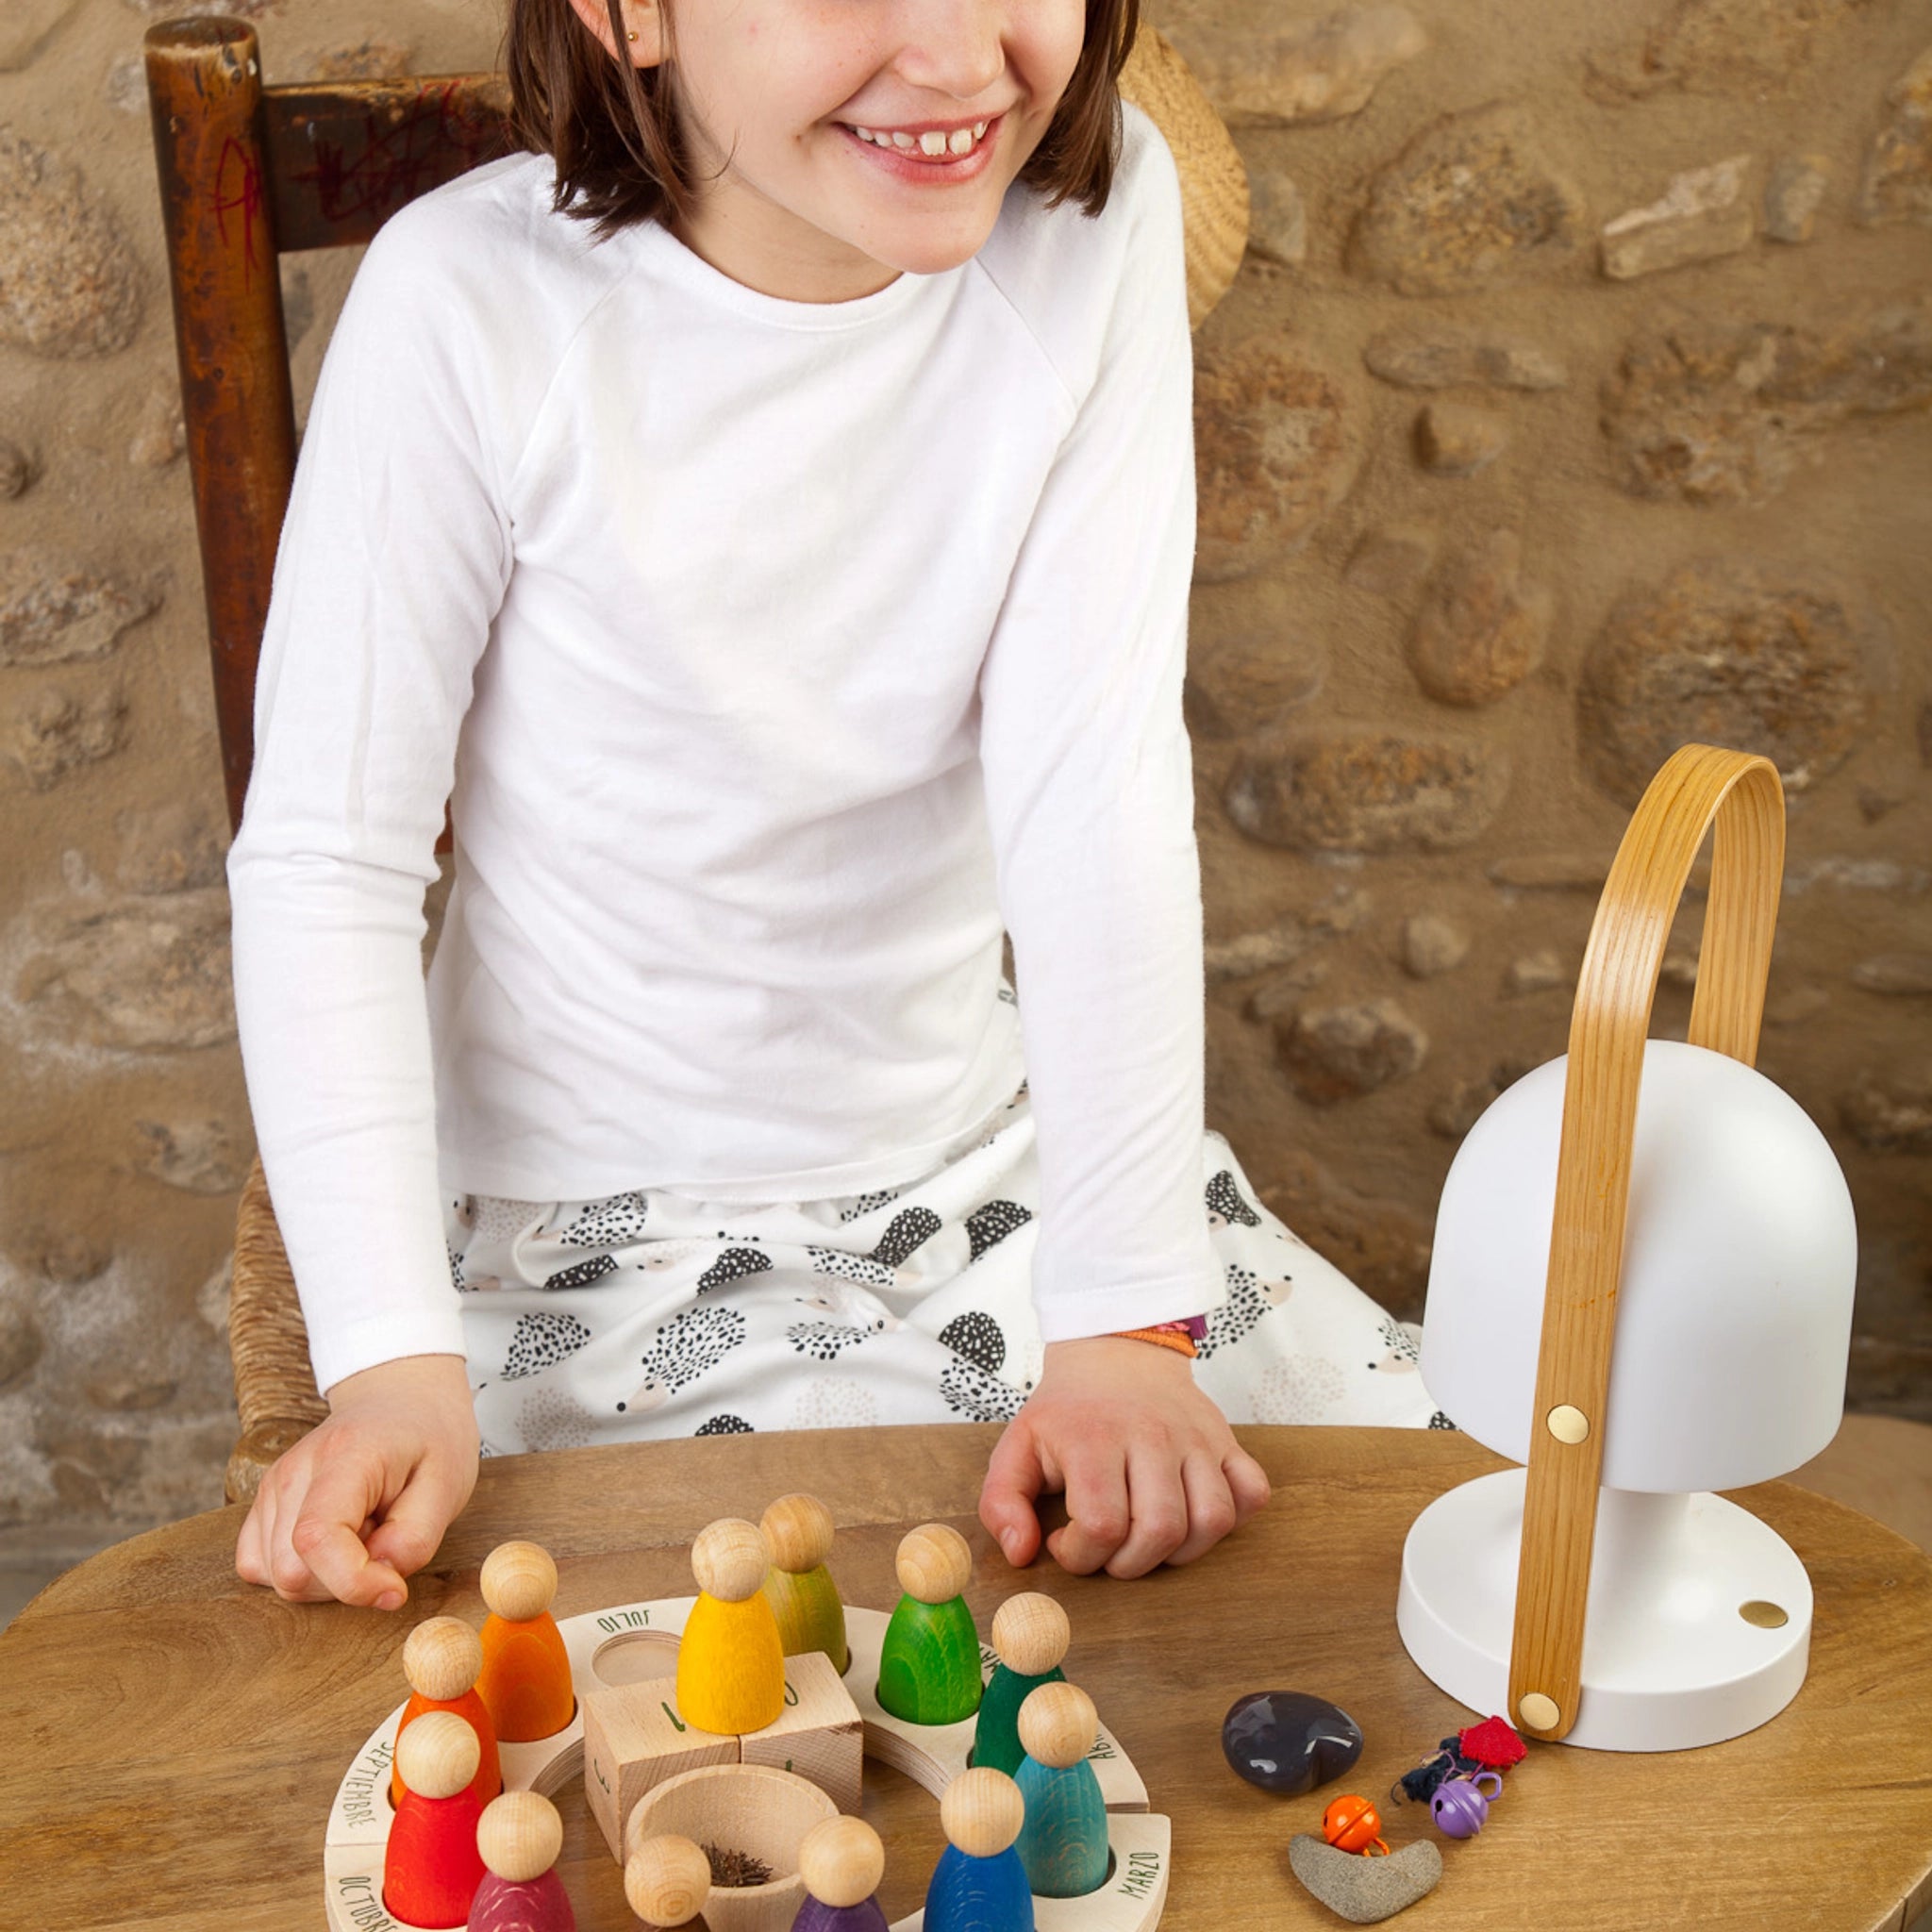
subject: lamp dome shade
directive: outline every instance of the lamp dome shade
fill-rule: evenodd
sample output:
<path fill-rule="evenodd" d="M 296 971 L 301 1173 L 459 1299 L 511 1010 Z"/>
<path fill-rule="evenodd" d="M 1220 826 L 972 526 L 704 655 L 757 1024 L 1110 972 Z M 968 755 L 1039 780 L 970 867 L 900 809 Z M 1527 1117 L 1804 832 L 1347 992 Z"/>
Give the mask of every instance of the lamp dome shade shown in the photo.
<path fill-rule="evenodd" d="M 1856 1226 L 1847 1183 L 1823 1134 L 1789 1094 L 1741 1061 L 1699 1046 L 1657 1040 L 1646 1041 L 1633 1146 L 1624 1250 L 1604 1434 L 1601 1482 L 1611 1489 L 1660 1492 L 1727 1489 L 1779 1476 L 1825 1448 L 1840 1424 L 1856 1271 Z M 1427 1292 L 1421 1373 L 1433 1399 L 1460 1428 L 1501 1456 L 1528 1461 L 1568 1056 L 1542 1065 L 1498 1096 L 1464 1139 L 1443 1186 Z"/>

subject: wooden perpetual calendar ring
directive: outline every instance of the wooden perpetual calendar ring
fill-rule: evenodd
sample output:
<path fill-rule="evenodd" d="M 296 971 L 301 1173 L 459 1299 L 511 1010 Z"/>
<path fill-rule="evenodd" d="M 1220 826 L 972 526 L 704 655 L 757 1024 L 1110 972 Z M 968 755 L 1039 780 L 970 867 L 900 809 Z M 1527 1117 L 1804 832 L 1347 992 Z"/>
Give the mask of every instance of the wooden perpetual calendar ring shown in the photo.
<path fill-rule="evenodd" d="M 583 1784 L 586 1758 L 584 1698 L 598 1691 L 660 1679 L 669 1694 L 679 1638 L 697 1598 L 682 1596 L 625 1605 L 559 1621 L 577 1700 L 570 1724 L 547 1739 L 499 1744 L 504 1790 L 532 1790 L 554 1799 Z M 1119 1743 L 1103 1725 L 1089 1756 L 1107 1807 L 1110 1867 L 1102 1886 L 1081 1897 L 1033 1899 L 1037 1932 L 1154 1932 L 1164 1907 L 1171 1855 L 1171 1821 L 1149 1810 L 1147 1789 Z M 392 1813 L 391 1795 L 396 1740 L 404 1707 L 400 1703 L 366 1740 L 341 1782 L 329 1815 L 325 1850 L 325 1896 L 333 1932 L 416 1932 L 383 1903 L 384 1861 Z M 910 1724 L 881 1709 L 874 1695 L 889 1617 L 878 1611 L 848 1604 L 844 1608 L 851 1660 L 841 1681 L 863 1722 L 863 1755 L 904 1774 L 938 1800 L 968 1766 L 975 1720 L 942 1725 Z M 922 1932 L 923 1912 L 916 1911 L 893 1923 L 892 1932 Z M 997 1660 L 982 1641 L 982 1674 Z M 620 1921 L 626 1929 L 641 1923 L 625 1912 Z M 604 1932 L 580 1917 L 581 1932 Z M 794 1663 L 787 1659 L 789 1702 Z"/>

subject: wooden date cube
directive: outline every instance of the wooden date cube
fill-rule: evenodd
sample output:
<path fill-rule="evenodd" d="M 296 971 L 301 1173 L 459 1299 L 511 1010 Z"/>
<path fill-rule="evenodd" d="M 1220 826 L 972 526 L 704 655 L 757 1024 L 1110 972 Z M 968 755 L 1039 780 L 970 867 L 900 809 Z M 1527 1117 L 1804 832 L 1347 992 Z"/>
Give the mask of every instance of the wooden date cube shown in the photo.
<path fill-rule="evenodd" d="M 705 1766 L 740 1761 L 739 1739 L 691 1727 L 676 1711 L 674 1677 L 667 1675 L 593 1691 L 583 1698 L 585 1794 L 616 1859 L 623 1863 L 625 1825 L 644 1792 L 668 1778 Z"/>
<path fill-rule="evenodd" d="M 770 1725 L 741 1737 L 741 1761 L 792 1772 L 823 1789 L 843 1813 L 858 1813 L 862 1777 L 863 1724 L 860 1713 L 831 1661 L 823 1651 L 809 1651 L 786 1658 L 786 1707 Z"/>

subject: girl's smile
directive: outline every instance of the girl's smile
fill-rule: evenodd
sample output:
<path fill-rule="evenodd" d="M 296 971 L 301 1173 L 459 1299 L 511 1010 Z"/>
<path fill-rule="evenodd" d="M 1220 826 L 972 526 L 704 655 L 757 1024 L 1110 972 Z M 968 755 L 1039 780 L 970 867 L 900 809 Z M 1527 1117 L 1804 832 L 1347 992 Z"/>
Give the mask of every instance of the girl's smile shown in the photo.
<path fill-rule="evenodd" d="M 1045 135 L 1080 57 L 1085 32 L 1085 0 L 675 0 L 667 25 L 663 0 L 632 0 L 624 16 L 637 35 L 625 51 L 640 67 L 665 66 L 697 178 L 695 210 L 673 229 L 692 251 L 731 277 L 766 294 L 805 302 L 841 302 L 877 291 L 903 273 L 938 274 L 969 260 L 991 232 L 1007 192 Z M 572 0 L 588 27 L 612 49 L 602 0 Z"/>
<path fill-rule="evenodd" d="M 988 166 L 1005 117 L 1001 115 L 964 124 L 928 124 L 912 128 L 874 129 L 841 124 L 869 151 L 868 159 L 888 168 L 894 177 L 920 186 L 944 186 L 976 178 Z"/>

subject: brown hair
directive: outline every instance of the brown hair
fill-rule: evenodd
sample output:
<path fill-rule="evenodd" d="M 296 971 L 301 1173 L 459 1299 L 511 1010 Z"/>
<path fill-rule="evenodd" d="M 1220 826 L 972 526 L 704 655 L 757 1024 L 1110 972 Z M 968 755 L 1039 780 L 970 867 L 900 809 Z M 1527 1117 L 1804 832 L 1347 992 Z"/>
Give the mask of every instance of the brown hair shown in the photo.
<path fill-rule="evenodd" d="M 510 0 L 505 53 L 517 134 L 530 151 L 550 154 L 556 164 L 555 208 L 595 224 L 601 238 L 641 221 L 690 216 L 696 186 L 677 111 L 674 63 L 641 70 L 611 56 L 586 29 L 568 0 Z M 1138 31 L 1140 0 L 1087 0 L 1085 39 L 1075 69 L 1044 136 L 1017 178 L 1041 193 L 1048 208 L 1074 199 L 1091 217 L 1105 208 L 1120 147 L 1121 113 L 1117 81 Z M 618 0 L 606 0 L 617 45 L 625 44 Z M 669 0 L 661 0 L 668 45 L 673 40 Z"/>

